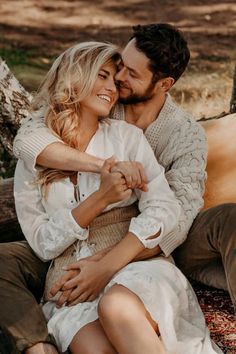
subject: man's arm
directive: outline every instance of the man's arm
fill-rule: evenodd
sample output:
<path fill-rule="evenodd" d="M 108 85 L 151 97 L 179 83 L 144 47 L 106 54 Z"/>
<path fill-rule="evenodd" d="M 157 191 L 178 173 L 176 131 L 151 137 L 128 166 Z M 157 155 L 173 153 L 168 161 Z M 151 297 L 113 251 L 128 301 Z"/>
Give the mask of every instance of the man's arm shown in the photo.
<path fill-rule="evenodd" d="M 167 145 L 165 154 L 171 153 L 174 157 L 170 169 L 164 174 L 181 207 L 181 211 L 178 226 L 173 234 L 171 233 L 161 240 L 160 245 L 155 249 L 148 250 L 148 249 L 143 250 L 136 258 L 136 260 L 148 259 L 162 252 L 168 257 L 174 250 L 176 248 L 185 241 L 188 232 L 192 224 L 194 219 L 203 205 L 203 196 L 205 187 L 206 173 L 205 171 L 207 159 L 207 141 L 204 129 L 197 123 L 189 121 L 189 124 L 180 127 L 178 131 L 177 129 L 172 136 L 171 142 Z M 156 154 L 157 161 L 160 157 Z"/>
<path fill-rule="evenodd" d="M 203 206 L 203 196 L 205 188 L 207 155 L 207 140 L 203 128 L 196 122 L 189 123 L 175 131 L 172 136 L 171 143 L 165 148 L 167 149 L 166 154 L 170 153 L 173 155 L 173 161 L 169 170 L 166 172 L 165 176 L 181 207 L 181 212 L 178 226 L 173 234 L 167 235 L 160 243 L 160 247 L 166 256 L 170 255 L 178 246 L 184 242 L 195 217 Z M 172 153 L 170 149 L 173 149 Z"/>
<path fill-rule="evenodd" d="M 47 128 L 44 121 L 44 112 L 42 109 L 26 117 L 14 140 L 13 151 L 16 157 L 24 161 L 29 170 L 35 170 L 36 165 L 55 169 L 63 170 L 100 173 L 104 160 L 102 159 L 77 150 L 66 145 Z M 129 162 L 117 161 L 112 170 L 112 172 L 120 172 L 125 177 L 128 187 L 133 189 L 138 188 L 145 191 L 147 180 L 142 164 L 134 162 Z"/>
<path fill-rule="evenodd" d="M 36 165 L 58 169 L 78 171 L 99 172 L 104 162 L 104 160 L 98 158 L 82 152 L 80 152 L 66 145 L 47 128 L 44 121 L 44 110 L 41 110 L 31 113 L 28 117 L 24 119 L 20 128 L 14 140 L 13 151 L 16 157 L 24 161 L 29 169 L 30 170 L 34 170 Z"/>
<path fill-rule="evenodd" d="M 44 167 L 48 167 L 61 170 L 79 171 L 84 172 L 84 171 L 89 172 L 100 173 L 104 160 L 99 158 L 77 150 L 66 145 L 60 142 L 54 142 L 49 145 L 37 156 L 36 160 L 36 164 Z"/>

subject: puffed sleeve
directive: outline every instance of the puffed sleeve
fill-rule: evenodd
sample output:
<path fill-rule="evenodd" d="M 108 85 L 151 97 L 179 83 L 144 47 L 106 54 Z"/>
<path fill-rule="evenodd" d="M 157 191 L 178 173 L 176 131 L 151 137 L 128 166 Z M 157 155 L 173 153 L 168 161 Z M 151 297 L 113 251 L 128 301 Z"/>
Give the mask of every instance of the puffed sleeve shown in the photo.
<path fill-rule="evenodd" d="M 55 211 L 52 215 L 48 215 L 43 206 L 42 201 L 42 197 L 40 189 L 35 182 L 35 174 L 27 169 L 23 161 L 18 161 L 15 173 L 14 184 L 14 193 L 17 216 L 23 232 L 29 244 L 34 251 L 43 261 L 47 261 L 56 257 L 77 240 L 83 240 L 88 238 L 88 229 L 82 229 L 73 217 L 69 208 L 61 208 Z"/>

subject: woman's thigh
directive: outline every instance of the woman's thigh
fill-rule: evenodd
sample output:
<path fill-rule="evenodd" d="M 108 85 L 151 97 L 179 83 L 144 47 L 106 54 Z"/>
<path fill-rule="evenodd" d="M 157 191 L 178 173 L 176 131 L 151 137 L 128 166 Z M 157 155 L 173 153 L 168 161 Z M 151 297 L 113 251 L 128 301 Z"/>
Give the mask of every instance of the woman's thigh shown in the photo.
<path fill-rule="evenodd" d="M 117 353 L 108 339 L 98 319 L 95 321 L 90 323 L 81 328 L 75 336 L 72 341 L 70 345 L 70 350 L 72 354 L 95 354 L 93 353 L 100 354 L 117 354 Z"/>

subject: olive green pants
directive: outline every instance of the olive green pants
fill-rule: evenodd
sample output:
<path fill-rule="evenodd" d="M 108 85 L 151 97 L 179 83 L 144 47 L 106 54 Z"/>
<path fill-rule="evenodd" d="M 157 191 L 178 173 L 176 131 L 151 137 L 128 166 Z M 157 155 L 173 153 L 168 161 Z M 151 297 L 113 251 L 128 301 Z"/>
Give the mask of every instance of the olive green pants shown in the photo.
<path fill-rule="evenodd" d="M 4 326 L 12 335 L 16 341 L 17 348 L 22 351 L 26 348 L 31 346 L 36 343 L 43 341 L 45 342 L 54 343 L 52 338 L 48 335 L 47 324 L 41 309 L 38 303 L 43 293 L 45 277 L 48 267 L 48 263 L 44 263 L 36 257 L 25 240 L 20 242 L 4 243 L 0 243 L 0 301 L 1 305 L 0 322 L 0 326 Z"/>
<path fill-rule="evenodd" d="M 174 253 L 174 258 L 178 267 L 182 270 L 185 275 L 203 283 L 218 288 L 228 290 L 236 312 L 236 203 L 225 204 L 200 212 L 194 221 L 188 235 L 187 239 Z"/>

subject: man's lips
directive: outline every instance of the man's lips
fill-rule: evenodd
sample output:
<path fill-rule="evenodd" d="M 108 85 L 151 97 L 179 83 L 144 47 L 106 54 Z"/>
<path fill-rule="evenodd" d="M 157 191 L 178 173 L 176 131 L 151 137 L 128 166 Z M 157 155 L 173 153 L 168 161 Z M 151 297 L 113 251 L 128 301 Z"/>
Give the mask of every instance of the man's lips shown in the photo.
<path fill-rule="evenodd" d="M 125 86 L 123 83 L 119 82 L 117 82 L 116 85 L 119 91 L 119 89 L 129 89 L 129 87 Z"/>
<path fill-rule="evenodd" d="M 122 85 L 123 86 L 119 86 L 118 89 L 119 90 L 129 90 L 131 89 L 127 87 Z"/>

